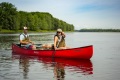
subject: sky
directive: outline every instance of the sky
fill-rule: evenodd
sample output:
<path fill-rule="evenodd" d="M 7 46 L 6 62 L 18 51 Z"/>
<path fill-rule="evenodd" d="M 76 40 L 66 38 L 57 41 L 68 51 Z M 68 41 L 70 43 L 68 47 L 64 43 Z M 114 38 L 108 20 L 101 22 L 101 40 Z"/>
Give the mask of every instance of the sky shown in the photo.
<path fill-rule="evenodd" d="M 120 0 L 0 0 L 0 4 L 2 2 L 8 2 L 13 4 L 17 9 L 19 11 L 36 12 L 36 11 L 43 12 L 49 12 L 54 17 L 64 21 L 70 24 L 73 24 L 76 30 L 78 30 L 84 28 L 90 28 L 107 29 L 120 29 Z"/>

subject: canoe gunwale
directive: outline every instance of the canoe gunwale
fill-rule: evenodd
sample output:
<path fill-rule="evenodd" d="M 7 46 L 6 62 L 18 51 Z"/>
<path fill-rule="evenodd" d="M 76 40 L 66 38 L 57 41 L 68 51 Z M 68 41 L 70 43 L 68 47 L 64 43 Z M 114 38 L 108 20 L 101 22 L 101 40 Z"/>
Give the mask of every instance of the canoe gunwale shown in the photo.
<path fill-rule="evenodd" d="M 89 46 L 85 46 L 73 48 L 66 49 L 54 50 L 32 50 L 35 51 L 57 51 L 70 50 L 78 49 L 82 48 L 93 47 L 93 45 L 87 45 Z M 19 44 L 12 43 L 12 45 L 16 45 L 17 46 L 22 49 L 29 50 L 31 49 L 26 49 L 19 46 L 18 46 Z"/>

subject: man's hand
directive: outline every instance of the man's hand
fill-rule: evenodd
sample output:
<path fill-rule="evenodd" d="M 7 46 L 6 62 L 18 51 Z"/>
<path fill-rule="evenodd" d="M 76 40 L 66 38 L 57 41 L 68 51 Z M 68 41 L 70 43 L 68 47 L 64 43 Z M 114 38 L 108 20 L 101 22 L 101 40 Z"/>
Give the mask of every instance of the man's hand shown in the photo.
<path fill-rule="evenodd" d="M 28 42 L 31 43 L 33 45 L 35 44 L 31 41 Z"/>

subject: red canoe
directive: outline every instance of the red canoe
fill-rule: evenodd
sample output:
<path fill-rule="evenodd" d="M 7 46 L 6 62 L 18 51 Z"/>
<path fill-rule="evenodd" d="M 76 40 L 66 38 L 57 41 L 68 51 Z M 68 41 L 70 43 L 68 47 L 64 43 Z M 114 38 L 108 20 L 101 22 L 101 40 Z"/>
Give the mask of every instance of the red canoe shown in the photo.
<path fill-rule="evenodd" d="M 19 47 L 20 46 L 16 44 L 12 44 L 12 52 L 18 54 L 27 55 L 31 56 L 46 57 L 52 57 L 67 58 L 82 59 L 90 59 L 92 57 L 93 53 L 93 46 L 92 45 L 88 46 L 81 47 L 68 49 L 60 50 L 31 50 Z"/>

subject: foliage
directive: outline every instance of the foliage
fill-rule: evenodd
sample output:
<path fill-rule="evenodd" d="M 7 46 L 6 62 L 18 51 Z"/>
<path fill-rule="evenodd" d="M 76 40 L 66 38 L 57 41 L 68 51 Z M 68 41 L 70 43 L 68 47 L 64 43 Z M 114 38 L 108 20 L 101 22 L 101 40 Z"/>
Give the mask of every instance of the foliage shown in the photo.
<path fill-rule="evenodd" d="M 22 30 L 24 25 L 25 26 L 26 26 L 32 31 L 47 30 L 47 31 L 54 30 L 58 29 L 59 28 L 63 29 L 65 31 L 72 31 L 74 30 L 74 26 L 71 24 L 69 24 L 63 21 L 53 17 L 50 13 L 36 12 L 29 12 L 21 11 L 17 11 L 16 7 L 10 3 L 6 2 L 2 2 L 1 4 L 0 2 L 0 22 L 1 20 L 0 25 L 0 30 L 4 29 L 11 30 L 16 30 L 14 31 Z"/>
<path fill-rule="evenodd" d="M 7 29 L 11 30 L 15 29 L 14 25 L 15 27 L 14 21 L 15 23 L 15 17 L 17 13 L 15 6 L 10 3 L 4 2 L 3 1 L 0 5 L 0 15 L 1 13 L 0 18 L 0 24 L 2 27 L 2 29 Z"/>

